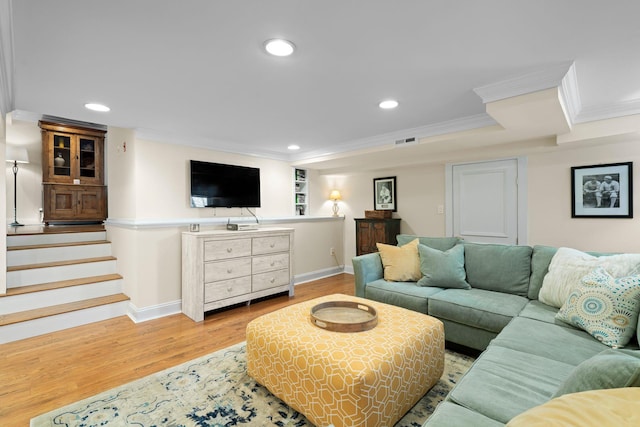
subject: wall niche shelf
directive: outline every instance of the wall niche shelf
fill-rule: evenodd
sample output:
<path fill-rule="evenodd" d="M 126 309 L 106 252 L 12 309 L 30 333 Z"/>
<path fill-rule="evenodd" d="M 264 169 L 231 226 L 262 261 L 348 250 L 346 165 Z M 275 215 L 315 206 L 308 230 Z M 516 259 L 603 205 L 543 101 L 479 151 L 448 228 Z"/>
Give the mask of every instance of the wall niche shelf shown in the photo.
<path fill-rule="evenodd" d="M 308 199 L 309 191 L 308 171 L 304 169 L 294 168 L 294 205 L 295 215 L 300 216 L 304 216 L 309 215 L 309 203 Z"/>

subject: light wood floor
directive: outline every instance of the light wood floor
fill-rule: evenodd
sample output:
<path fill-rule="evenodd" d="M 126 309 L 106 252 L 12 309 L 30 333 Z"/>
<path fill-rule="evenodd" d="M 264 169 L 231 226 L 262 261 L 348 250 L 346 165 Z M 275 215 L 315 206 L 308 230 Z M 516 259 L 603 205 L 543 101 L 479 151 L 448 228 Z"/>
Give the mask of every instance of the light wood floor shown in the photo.
<path fill-rule="evenodd" d="M 123 384 L 245 340 L 246 323 L 263 314 L 285 306 L 333 293 L 354 294 L 354 280 L 352 275 L 342 274 L 296 286 L 294 297 L 282 296 L 209 314 L 203 322 L 197 323 L 181 314 L 141 323 L 136 325 L 126 316 L 11 343 L 0 345 L 0 426 L 29 426 L 29 420 L 35 416 Z"/>

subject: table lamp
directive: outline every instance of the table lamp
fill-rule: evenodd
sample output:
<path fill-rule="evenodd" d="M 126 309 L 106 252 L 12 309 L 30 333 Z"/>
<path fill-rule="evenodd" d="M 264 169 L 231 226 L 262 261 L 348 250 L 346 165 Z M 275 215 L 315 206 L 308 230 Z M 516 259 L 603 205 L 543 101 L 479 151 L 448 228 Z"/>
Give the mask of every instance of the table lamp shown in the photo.
<path fill-rule="evenodd" d="M 339 191 L 337 190 L 333 190 L 330 194 L 330 200 L 334 201 L 333 208 L 333 216 L 338 216 L 338 211 L 339 209 L 338 204 L 338 200 L 341 200 L 341 195 Z"/>

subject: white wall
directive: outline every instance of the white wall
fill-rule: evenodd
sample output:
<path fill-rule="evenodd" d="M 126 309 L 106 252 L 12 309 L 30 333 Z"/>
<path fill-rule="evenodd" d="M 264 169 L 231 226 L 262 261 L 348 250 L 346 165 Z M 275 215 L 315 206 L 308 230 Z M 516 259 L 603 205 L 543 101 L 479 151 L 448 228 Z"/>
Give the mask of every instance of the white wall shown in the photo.
<path fill-rule="evenodd" d="M 640 244 L 635 237 L 640 234 L 640 141 L 595 146 L 578 142 L 569 147 L 557 147 L 549 151 L 528 155 L 528 241 L 530 245 L 570 246 L 582 250 L 640 252 Z M 394 216 L 402 219 L 400 232 L 425 236 L 445 236 L 445 215 L 437 213 L 438 205 L 445 205 L 444 164 L 433 165 L 344 175 L 322 175 L 320 180 L 326 190 L 336 182 L 341 182 L 344 199 L 341 210 L 346 213 L 345 230 L 345 259 L 348 266 L 355 253 L 355 226 L 353 218 L 364 217 L 364 211 L 373 209 L 373 177 L 397 176 L 397 211 Z M 635 219 L 601 219 L 571 218 L 571 167 L 605 163 L 615 163 L 633 161 L 637 171 L 633 180 L 635 190 L 634 207 Z M 477 157 L 477 153 L 470 153 L 469 161 Z M 464 163 L 464 156 L 457 160 Z"/>

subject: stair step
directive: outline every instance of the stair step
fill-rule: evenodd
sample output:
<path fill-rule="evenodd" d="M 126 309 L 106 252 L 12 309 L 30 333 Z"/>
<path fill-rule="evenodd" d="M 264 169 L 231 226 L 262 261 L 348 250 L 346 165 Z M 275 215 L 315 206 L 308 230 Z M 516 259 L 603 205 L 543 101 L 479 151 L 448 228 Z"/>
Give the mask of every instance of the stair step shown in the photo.
<path fill-rule="evenodd" d="M 86 309 L 109 304 L 112 304 L 129 300 L 131 298 L 121 293 L 113 295 L 89 299 L 81 301 L 63 304 L 36 309 L 2 315 L 0 315 L 0 326 L 15 324 L 21 322 L 26 322 L 47 317 Z"/>
<path fill-rule="evenodd" d="M 75 242 L 59 243 L 37 244 L 16 246 L 8 247 L 7 250 L 8 252 L 12 251 L 25 250 L 37 249 L 56 248 L 69 247 L 90 245 L 107 244 L 112 242 L 106 240 L 98 240 L 94 241 Z"/>
<path fill-rule="evenodd" d="M 106 240 L 106 231 L 88 231 L 86 232 L 47 233 L 39 234 L 7 234 L 7 247 L 30 245 L 47 244 L 68 243 L 101 240 Z"/>
<path fill-rule="evenodd" d="M 8 248 L 6 260 L 7 266 L 11 266 L 28 265 L 73 260 L 81 258 L 101 257 L 108 256 L 112 254 L 110 242 L 105 240 L 99 240 L 87 242 L 53 243 L 30 245 L 19 245 Z"/>
<path fill-rule="evenodd" d="M 122 279 L 122 275 L 113 273 L 105 275 L 86 277 L 75 279 L 44 283 L 33 285 L 23 286 L 12 288 L 8 288 L 5 295 L 0 295 L 0 298 L 31 293 L 77 286 L 94 283 Z"/>
<path fill-rule="evenodd" d="M 87 263 L 107 261 L 114 261 L 118 259 L 110 255 L 104 257 L 86 258 L 82 259 L 51 262 L 34 264 L 30 264 L 15 266 L 11 266 L 7 267 L 7 272 L 8 272 L 37 269 L 40 268 L 45 268 L 62 266 L 83 264 Z"/>

